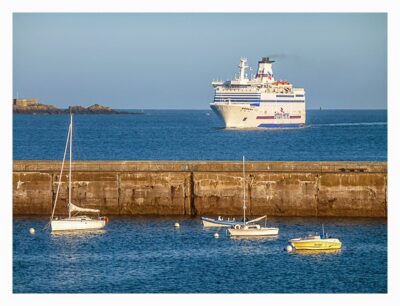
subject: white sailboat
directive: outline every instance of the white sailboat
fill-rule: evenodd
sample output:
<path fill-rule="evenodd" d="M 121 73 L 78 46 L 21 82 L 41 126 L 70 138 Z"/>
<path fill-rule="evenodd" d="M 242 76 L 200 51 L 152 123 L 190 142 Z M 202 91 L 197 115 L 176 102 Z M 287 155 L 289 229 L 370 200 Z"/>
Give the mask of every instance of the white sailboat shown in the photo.
<path fill-rule="evenodd" d="M 243 221 L 232 218 L 224 219 L 224 218 L 220 216 L 216 219 L 205 217 L 201 217 L 202 222 L 204 227 L 206 228 L 211 227 L 230 227 L 238 224 L 242 224 Z M 267 217 L 265 215 L 258 218 L 247 221 L 245 223 L 249 224 L 255 223 L 262 220 Z"/>
<path fill-rule="evenodd" d="M 273 236 L 277 236 L 279 232 L 279 228 L 271 227 L 263 227 L 258 224 L 249 224 L 249 222 L 246 222 L 246 199 L 245 176 L 245 158 L 243 155 L 243 219 L 243 223 L 237 224 L 228 229 L 230 236 L 237 237 L 248 237 Z"/>
<path fill-rule="evenodd" d="M 75 205 L 71 202 L 72 182 L 71 176 L 72 160 L 72 147 L 73 117 L 71 112 L 70 119 L 70 123 L 67 138 L 64 154 L 58 185 L 55 200 L 53 207 L 50 223 L 52 231 L 64 231 L 87 230 L 95 230 L 104 228 L 109 218 L 99 216 L 100 211 L 97 209 L 82 208 Z M 68 145 L 69 147 L 69 177 L 68 175 L 69 183 L 68 208 L 68 218 L 60 218 L 54 217 L 55 210 L 59 193 L 66 156 Z M 80 215 L 80 213 L 93 213 L 98 215 L 95 217 L 91 217 L 84 215 Z"/>

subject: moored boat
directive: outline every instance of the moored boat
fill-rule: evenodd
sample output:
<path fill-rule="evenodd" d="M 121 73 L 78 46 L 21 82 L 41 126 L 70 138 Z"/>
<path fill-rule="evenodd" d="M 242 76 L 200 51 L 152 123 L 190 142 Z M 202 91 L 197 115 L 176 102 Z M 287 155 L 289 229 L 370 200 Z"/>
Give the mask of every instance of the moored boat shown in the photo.
<path fill-rule="evenodd" d="M 218 216 L 218 218 L 216 219 L 205 217 L 201 217 L 202 223 L 204 227 L 229 227 L 244 223 L 242 222 L 244 221 L 237 220 L 234 218 L 230 218 L 226 219 L 222 218 L 224 217 Z M 253 219 L 245 222 L 248 224 L 252 224 L 262 220 L 262 219 L 266 218 L 266 215 L 263 216 L 255 219 Z"/>
<path fill-rule="evenodd" d="M 108 221 L 108 218 L 99 216 L 100 211 L 97 209 L 79 207 L 72 203 L 72 174 L 71 170 L 72 166 L 72 139 L 73 127 L 72 112 L 70 118 L 70 123 L 67 138 L 61 170 L 52 213 L 50 220 L 50 224 L 52 232 L 84 230 L 95 230 L 104 228 Z M 69 163 L 68 188 L 68 218 L 59 218 L 54 216 L 61 184 L 61 181 L 67 150 L 69 146 L 69 156 L 70 154 Z M 81 213 L 91 213 L 98 215 L 95 217 L 91 217 L 84 215 L 78 215 Z"/>
<path fill-rule="evenodd" d="M 243 237 L 245 236 L 249 237 L 262 236 L 277 236 L 279 233 L 279 228 L 271 227 L 263 227 L 258 224 L 251 224 L 253 225 L 245 224 L 239 224 L 234 226 L 228 230 L 231 237 L 232 236 L 239 236 Z"/>
<path fill-rule="evenodd" d="M 59 219 L 53 219 L 51 222 L 51 227 L 52 231 L 63 231 L 84 230 L 93 230 L 100 229 L 104 228 L 108 220 L 106 217 L 102 217 L 94 219 L 88 216 L 74 216 L 69 218 Z"/>
<path fill-rule="evenodd" d="M 205 217 L 201 217 L 202 223 L 204 227 L 228 227 L 233 226 L 240 223 L 242 222 L 238 220 L 235 220 L 235 218 L 229 219 L 231 218 L 225 219 L 220 216 L 219 215 L 217 219 L 216 219 Z"/>
<path fill-rule="evenodd" d="M 291 239 L 290 244 L 297 250 L 319 250 L 336 249 L 340 249 L 342 245 L 339 239 L 333 238 L 322 238 L 318 235 L 319 236 L 315 235 L 316 236 L 307 236 L 309 237 Z"/>
<path fill-rule="evenodd" d="M 316 235 L 309 235 L 305 237 L 301 238 L 296 238 L 289 240 L 290 245 L 296 250 L 336 250 L 341 249 L 342 245 L 341 241 L 339 239 L 330 237 L 324 232 L 324 229 L 322 225 L 323 232 L 322 235 L 314 234 Z"/>
<path fill-rule="evenodd" d="M 243 222 L 235 225 L 228 229 L 229 235 L 233 237 L 237 236 L 244 237 L 277 236 L 279 232 L 279 228 L 271 227 L 263 227 L 258 224 L 250 224 L 255 222 L 254 220 L 250 221 L 246 221 L 246 202 L 245 173 L 245 159 L 243 155 Z M 257 219 L 261 219 L 265 218 L 265 224 L 266 222 L 266 216 L 262 217 Z"/>

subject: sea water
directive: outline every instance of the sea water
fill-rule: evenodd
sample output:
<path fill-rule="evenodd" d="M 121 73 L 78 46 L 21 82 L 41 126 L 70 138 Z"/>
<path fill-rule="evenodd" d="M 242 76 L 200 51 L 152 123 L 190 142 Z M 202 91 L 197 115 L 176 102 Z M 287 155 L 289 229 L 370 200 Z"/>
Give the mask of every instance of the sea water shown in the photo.
<path fill-rule="evenodd" d="M 210 110 L 150 110 L 141 115 L 74 115 L 73 151 L 75 160 L 240 160 L 244 154 L 248 160 L 277 161 L 287 160 L 294 161 L 387 161 L 387 110 L 307 110 L 307 127 L 300 129 L 268 130 L 244 130 L 224 129 L 222 121 Z M 13 160 L 62 160 L 69 123 L 69 115 L 13 115 Z"/>
<path fill-rule="evenodd" d="M 85 293 L 91 292 L 134 293 L 142 292 L 165 293 L 220 293 L 225 292 L 248 293 L 348 293 L 352 292 L 387 293 L 387 219 L 349 218 L 269 218 L 268 224 L 280 227 L 279 237 L 271 239 L 230 239 L 224 229 L 203 229 L 199 218 L 167 217 L 150 217 L 112 218 L 104 231 L 85 233 L 55 235 L 43 230 L 49 217 L 30 217 L 14 217 L 13 226 L 13 289 L 14 293 L 31 292 L 62 292 Z M 153 110 L 141 115 L 75 115 L 74 120 L 74 159 L 83 160 L 240 160 L 244 154 L 248 160 L 339 161 L 387 161 L 387 111 L 323 110 L 307 111 L 307 128 L 290 130 L 226 130 L 211 110 L 185 111 L 163 111 Z M 63 156 L 69 121 L 68 115 L 13 115 L 13 160 L 60 160 Z M 289 253 L 284 251 L 289 239 L 320 231 L 322 223 L 328 233 L 340 239 L 344 245 L 341 251 L 333 253 Z M 36 228 L 36 235 L 29 234 L 30 227 Z M 182 226 L 178 229 L 173 226 L 176 221 Z M 213 238 L 218 230 L 220 238 Z"/>
<path fill-rule="evenodd" d="M 211 293 L 387 293 L 387 225 L 385 219 L 351 218 L 268 218 L 268 225 L 279 227 L 279 236 L 275 238 L 247 238 L 235 239 L 228 236 L 225 229 L 204 229 L 199 218 L 167 217 L 148 217 L 112 218 L 104 231 L 69 234 L 54 234 L 42 230 L 49 218 L 16 217 L 14 221 L 13 236 L 13 292 L 18 293 L 37 292 L 52 293 Z M 327 234 L 342 240 L 342 250 L 332 253 L 320 252 L 308 253 L 294 252 L 288 253 L 285 249 L 290 239 L 321 231 L 322 223 Z M 28 233 L 31 226 L 37 230 L 35 236 Z M 175 221 L 180 223 L 180 228 L 174 228 Z M 220 234 L 220 238 L 213 238 L 216 231 Z"/>

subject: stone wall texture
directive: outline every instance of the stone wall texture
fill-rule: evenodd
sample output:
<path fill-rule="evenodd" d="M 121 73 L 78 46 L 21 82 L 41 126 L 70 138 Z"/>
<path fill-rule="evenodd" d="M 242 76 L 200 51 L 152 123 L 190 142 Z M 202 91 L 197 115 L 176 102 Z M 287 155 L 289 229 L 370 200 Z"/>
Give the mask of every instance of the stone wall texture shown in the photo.
<path fill-rule="evenodd" d="M 242 214 L 243 192 L 242 162 L 183 161 L 75 161 L 72 170 L 72 202 L 78 206 L 101 209 L 102 214 L 119 215 L 237 215 Z M 254 216 L 262 215 L 277 216 L 338 216 L 361 217 L 387 217 L 387 162 L 246 162 L 246 177 L 245 186 L 247 201 L 247 214 Z M 50 215 L 54 204 L 60 175 L 61 161 L 13 161 L 13 214 L 18 215 Z M 56 215 L 66 215 L 66 204 L 68 200 L 68 169 L 63 170 L 56 208 Z"/>

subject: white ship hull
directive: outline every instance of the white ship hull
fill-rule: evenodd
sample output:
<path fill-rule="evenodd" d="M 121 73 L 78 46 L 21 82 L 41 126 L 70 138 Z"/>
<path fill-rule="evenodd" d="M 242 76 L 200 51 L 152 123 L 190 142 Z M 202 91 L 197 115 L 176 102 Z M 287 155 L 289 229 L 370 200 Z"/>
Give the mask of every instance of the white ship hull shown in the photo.
<path fill-rule="evenodd" d="M 300 128 L 305 126 L 306 115 L 304 103 L 260 103 L 259 106 L 252 106 L 251 103 L 238 103 L 218 102 L 210 103 L 210 106 L 213 110 L 223 121 L 226 128 L 278 128 Z"/>
<path fill-rule="evenodd" d="M 80 217 L 71 217 L 73 218 L 68 218 L 56 220 L 52 220 L 51 223 L 51 230 L 54 231 L 65 231 L 86 230 L 92 230 L 101 229 L 105 227 L 106 223 L 106 221 L 102 219 L 95 219 Z"/>

